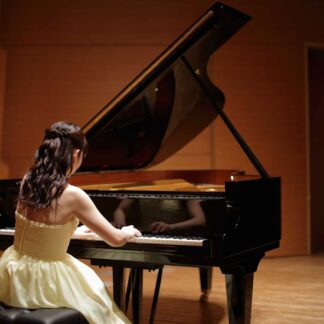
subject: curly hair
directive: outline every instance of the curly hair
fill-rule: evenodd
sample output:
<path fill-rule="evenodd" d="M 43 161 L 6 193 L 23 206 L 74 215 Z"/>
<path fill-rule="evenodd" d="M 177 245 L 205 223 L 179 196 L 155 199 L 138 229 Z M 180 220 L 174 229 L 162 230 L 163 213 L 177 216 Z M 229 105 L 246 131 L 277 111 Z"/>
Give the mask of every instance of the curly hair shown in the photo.
<path fill-rule="evenodd" d="M 33 164 L 26 173 L 21 186 L 18 201 L 23 207 L 29 207 L 33 209 L 42 209 L 51 206 L 52 202 L 58 199 L 62 194 L 67 185 L 67 178 L 72 171 L 73 163 L 73 154 L 74 150 L 79 149 L 81 154 L 82 152 L 85 157 L 88 147 L 86 138 L 80 127 L 70 122 L 61 121 L 53 124 L 50 128 L 45 130 L 45 135 L 42 142 L 35 155 Z"/>

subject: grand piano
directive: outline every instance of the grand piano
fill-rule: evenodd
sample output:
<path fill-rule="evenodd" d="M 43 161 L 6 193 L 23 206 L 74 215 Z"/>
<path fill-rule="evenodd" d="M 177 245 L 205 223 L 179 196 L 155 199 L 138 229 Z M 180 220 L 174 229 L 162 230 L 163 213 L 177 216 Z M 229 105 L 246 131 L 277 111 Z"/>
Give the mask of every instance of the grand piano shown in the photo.
<path fill-rule="evenodd" d="M 125 289 L 125 268 L 131 268 L 133 311 L 133 323 L 141 323 L 141 299 L 144 269 L 160 270 L 157 285 L 159 289 L 163 266 L 168 265 L 198 267 L 200 275 L 202 292 L 206 298 L 211 285 L 213 267 L 218 267 L 225 276 L 229 324 L 250 324 L 252 302 L 253 276 L 266 252 L 279 247 L 281 235 L 281 208 L 280 177 L 270 176 L 224 112 L 225 95 L 208 78 L 207 63 L 210 56 L 244 25 L 250 20 L 250 16 L 217 2 L 179 37 L 141 73 L 87 123 L 83 128 L 89 142 L 90 149 L 81 169 L 70 181 L 75 184 L 80 185 L 91 197 L 103 215 L 117 226 L 133 224 L 143 231 L 143 237 L 135 239 L 119 249 L 111 247 L 98 238 L 93 240 L 81 240 L 76 236 L 70 243 L 69 252 L 76 257 L 91 260 L 92 265 L 113 266 L 114 299 L 123 310 L 129 296 L 129 289 Z M 182 147 L 214 121 L 218 117 L 224 122 L 257 171 L 255 175 L 247 175 L 241 170 L 185 170 L 151 171 L 146 169 L 163 161 Z M 19 179 L 0 180 L 0 251 L 12 244 L 13 238 L 5 228 L 14 227 L 15 200 L 19 185 Z M 158 288 L 154 296 L 156 306 Z"/>

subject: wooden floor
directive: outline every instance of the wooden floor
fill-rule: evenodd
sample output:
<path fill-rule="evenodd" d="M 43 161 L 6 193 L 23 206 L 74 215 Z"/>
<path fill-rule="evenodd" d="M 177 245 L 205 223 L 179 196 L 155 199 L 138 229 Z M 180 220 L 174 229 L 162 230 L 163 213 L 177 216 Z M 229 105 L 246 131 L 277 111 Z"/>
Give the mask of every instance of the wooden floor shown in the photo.
<path fill-rule="evenodd" d="M 324 253 L 310 256 L 279 258 L 263 258 L 255 275 L 253 297 L 252 324 L 324 324 Z M 165 267 L 161 286 L 159 302 L 155 319 L 155 324 L 184 323 L 189 324 L 228 323 L 224 277 L 217 268 L 214 269 L 213 288 L 208 302 L 203 303 L 199 302 L 200 292 L 198 270 L 193 268 L 173 267 Z M 143 324 L 148 323 L 148 314 L 156 276 L 156 272 L 145 271 L 143 293 L 144 291 L 144 319 Z M 111 290 L 111 273 L 110 268 L 94 268 Z"/>

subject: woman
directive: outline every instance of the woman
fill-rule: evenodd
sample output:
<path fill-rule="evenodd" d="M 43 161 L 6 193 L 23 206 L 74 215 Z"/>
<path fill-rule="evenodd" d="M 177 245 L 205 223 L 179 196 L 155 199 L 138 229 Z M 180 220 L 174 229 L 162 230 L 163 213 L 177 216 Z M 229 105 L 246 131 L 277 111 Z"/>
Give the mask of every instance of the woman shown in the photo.
<path fill-rule="evenodd" d="M 44 139 L 36 153 L 33 164 L 24 177 L 21 185 L 16 212 L 16 226 L 14 244 L 5 251 L 0 260 L 0 301 L 10 306 L 29 308 L 48 308 L 65 307 L 77 309 L 85 316 L 89 323 L 128 323 L 126 316 L 118 309 L 107 292 L 103 283 L 94 271 L 70 255 L 66 253 L 69 242 L 80 220 L 88 228 L 99 236 L 111 246 L 122 246 L 130 239 L 141 234 L 135 227 L 129 226 L 118 229 L 114 227 L 102 216 L 86 193 L 80 189 L 68 183 L 68 178 L 78 169 L 87 150 L 87 144 L 86 139 L 79 127 L 71 123 L 63 122 L 56 122 L 51 128 L 46 129 Z"/>

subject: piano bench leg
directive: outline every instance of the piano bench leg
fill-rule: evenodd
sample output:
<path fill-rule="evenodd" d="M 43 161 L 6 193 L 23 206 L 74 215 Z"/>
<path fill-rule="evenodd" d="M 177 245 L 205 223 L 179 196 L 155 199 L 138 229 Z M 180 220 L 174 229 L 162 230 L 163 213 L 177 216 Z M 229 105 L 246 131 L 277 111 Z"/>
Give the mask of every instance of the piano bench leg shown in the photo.
<path fill-rule="evenodd" d="M 134 275 L 135 275 L 134 269 L 132 267 L 129 274 L 129 276 L 126 290 L 125 301 L 125 313 L 127 313 L 130 297 L 131 292 L 133 289 L 135 279 Z"/>
<path fill-rule="evenodd" d="M 112 267 L 113 271 L 113 294 L 114 300 L 117 305 L 122 311 L 126 313 L 126 306 L 124 302 L 124 297 L 125 268 L 121 266 L 114 266 Z"/>
<path fill-rule="evenodd" d="M 156 311 L 159 294 L 162 277 L 163 270 L 163 266 L 158 269 L 157 279 L 155 287 L 153 299 L 151 309 L 149 324 L 153 324 Z"/>

